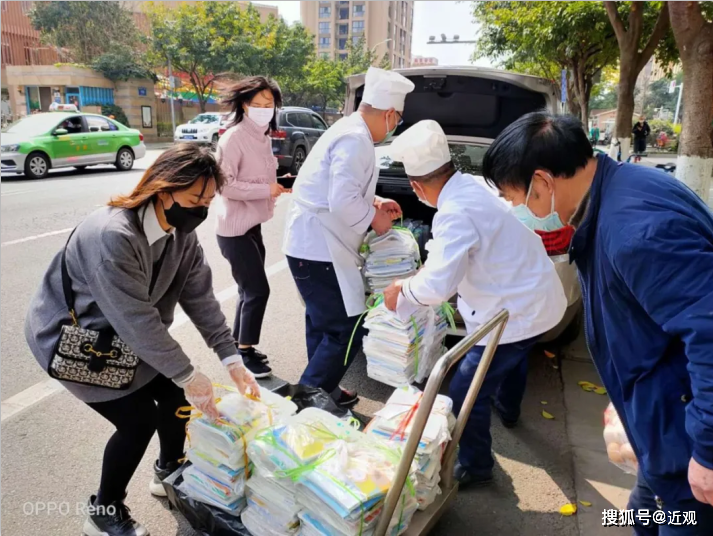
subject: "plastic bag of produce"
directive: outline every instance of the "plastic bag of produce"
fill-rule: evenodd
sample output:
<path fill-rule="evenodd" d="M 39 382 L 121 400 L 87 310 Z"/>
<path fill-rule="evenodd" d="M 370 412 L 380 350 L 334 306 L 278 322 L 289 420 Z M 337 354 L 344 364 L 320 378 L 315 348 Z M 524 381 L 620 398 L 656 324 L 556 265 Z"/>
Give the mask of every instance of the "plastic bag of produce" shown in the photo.
<path fill-rule="evenodd" d="M 636 475 L 638 468 L 638 461 L 626 435 L 623 425 L 613 405 L 610 403 L 604 413 L 604 423 L 605 425 L 603 434 L 609 459 L 612 463 L 627 473 Z"/>

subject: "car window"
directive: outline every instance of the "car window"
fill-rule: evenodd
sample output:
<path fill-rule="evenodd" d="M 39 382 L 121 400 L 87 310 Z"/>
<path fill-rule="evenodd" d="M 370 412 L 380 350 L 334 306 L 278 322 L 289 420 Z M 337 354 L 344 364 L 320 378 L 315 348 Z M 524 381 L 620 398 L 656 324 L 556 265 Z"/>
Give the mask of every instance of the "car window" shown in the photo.
<path fill-rule="evenodd" d="M 457 169 L 462 172 L 474 175 L 482 175 L 482 163 L 484 155 L 489 146 L 481 145 L 470 145 L 459 143 L 449 143 L 449 147 L 452 159 Z M 404 168 L 402 162 L 394 162 L 387 156 L 383 156 L 380 160 L 379 164 L 381 171 L 390 174 L 400 175 L 405 174 Z"/>
<path fill-rule="evenodd" d="M 89 132 L 98 132 L 117 131 L 118 129 L 115 125 L 105 118 L 97 116 L 86 116 Z"/>
<path fill-rule="evenodd" d="M 9 127 L 6 132 L 9 133 L 24 135 L 36 135 L 48 132 L 51 129 L 58 128 L 59 119 L 55 113 L 46 113 L 27 116 Z"/>
<path fill-rule="evenodd" d="M 58 125 L 57 129 L 64 129 L 68 131 L 68 134 L 76 134 L 84 132 L 83 122 L 81 116 L 76 116 L 67 119 Z"/>
<path fill-rule="evenodd" d="M 288 123 L 293 126 L 303 128 L 313 128 L 312 122 L 309 114 L 296 112 L 288 113 Z"/>
<path fill-rule="evenodd" d="M 199 114 L 199 115 L 190 120 L 188 124 L 202 124 L 219 123 L 220 117 L 216 114 Z"/>
<path fill-rule="evenodd" d="M 312 128 L 314 128 L 320 130 L 327 130 L 327 127 L 323 120 L 318 115 L 314 114 L 312 116 L 311 114 Z"/>

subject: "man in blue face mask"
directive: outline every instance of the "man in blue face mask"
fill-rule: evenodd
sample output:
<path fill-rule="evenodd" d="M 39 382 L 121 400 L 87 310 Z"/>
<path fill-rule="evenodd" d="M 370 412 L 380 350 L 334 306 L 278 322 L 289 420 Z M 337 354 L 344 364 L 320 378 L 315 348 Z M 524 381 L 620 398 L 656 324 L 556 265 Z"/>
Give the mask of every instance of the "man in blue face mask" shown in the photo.
<path fill-rule="evenodd" d="M 636 512 L 662 510 L 671 521 L 675 512 L 688 512 L 696 524 L 657 526 L 644 516 L 635 516 L 636 536 L 708 536 L 713 534 L 713 213 L 695 193 L 660 170 L 615 161 L 604 155 L 595 156 L 579 119 L 536 112 L 525 115 L 506 128 L 491 145 L 483 159 L 483 175 L 516 205 L 521 220 L 535 228 L 569 223 L 575 230 L 568 256 L 576 262 L 582 286 L 587 345 L 639 463 L 639 474 L 627 508 Z"/>

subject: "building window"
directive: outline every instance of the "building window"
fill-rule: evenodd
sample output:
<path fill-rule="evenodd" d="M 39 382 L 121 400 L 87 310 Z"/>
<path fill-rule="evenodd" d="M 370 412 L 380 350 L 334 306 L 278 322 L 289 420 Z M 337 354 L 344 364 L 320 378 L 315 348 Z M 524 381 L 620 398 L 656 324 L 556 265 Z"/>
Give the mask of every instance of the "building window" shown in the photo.
<path fill-rule="evenodd" d="M 322 33 L 330 33 L 330 23 L 328 22 L 319 22 L 319 32 Z"/>
<path fill-rule="evenodd" d="M 353 5 L 353 15 L 356 17 L 363 17 L 365 13 L 365 5 L 363 4 Z"/>
<path fill-rule="evenodd" d="M 340 38 L 338 42 L 338 46 L 339 50 L 343 50 L 347 48 L 347 39 L 345 38 Z"/>
<path fill-rule="evenodd" d="M 349 18 L 349 9 L 348 7 L 346 8 L 340 8 L 339 11 L 339 19 L 342 20 L 348 20 Z"/>
<path fill-rule="evenodd" d="M 3 42 L 2 45 L 2 63 L 6 65 L 13 65 L 12 53 L 12 49 L 9 43 Z M 3 4 L 4 6 L 4 1 Z"/>
<path fill-rule="evenodd" d="M 352 42 L 354 46 L 358 45 L 363 38 L 362 36 L 352 36 Z"/>
<path fill-rule="evenodd" d="M 2 8 L 2 12 L 6 12 L 7 10 L 7 1 L 2 1 L 1 4 Z"/>
<path fill-rule="evenodd" d="M 404 60 L 403 58 L 399 58 L 399 68 L 403 68 L 404 66 Z"/>
<path fill-rule="evenodd" d="M 352 24 L 352 33 L 360 33 L 364 32 L 365 25 L 365 21 L 361 20 L 359 21 L 353 21 Z"/>
<path fill-rule="evenodd" d="M 392 14 L 393 14 L 391 2 L 389 2 L 388 13 L 389 20 L 393 18 Z"/>
<path fill-rule="evenodd" d="M 32 1 L 22 1 L 21 4 L 21 8 L 23 13 L 28 13 L 32 8 Z"/>
<path fill-rule="evenodd" d="M 349 32 L 348 31 L 348 24 L 340 24 L 339 27 L 339 35 L 342 36 L 347 36 Z"/>
<path fill-rule="evenodd" d="M 320 48 L 329 48 L 331 44 L 331 38 L 329 37 L 320 37 L 319 40 L 319 44 Z"/>
<path fill-rule="evenodd" d="M 340 53 L 339 55 L 339 59 L 340 61 L 344 61 L 347 60 L 348 54 L 346 53 Z"/>
<path fill-rule="evenodd" d="M 342 6 L 347 6 L 349 5 L 349 1 L 339 1 L 339 5 Z"/>
<path fill-rule="evenodd" d="M 331 9 L 330 5 L 325 7 L 320 7 L 319 10 L 319 17 L 322 18 L 326 18 L 330 17 L 331 13 Z"/>

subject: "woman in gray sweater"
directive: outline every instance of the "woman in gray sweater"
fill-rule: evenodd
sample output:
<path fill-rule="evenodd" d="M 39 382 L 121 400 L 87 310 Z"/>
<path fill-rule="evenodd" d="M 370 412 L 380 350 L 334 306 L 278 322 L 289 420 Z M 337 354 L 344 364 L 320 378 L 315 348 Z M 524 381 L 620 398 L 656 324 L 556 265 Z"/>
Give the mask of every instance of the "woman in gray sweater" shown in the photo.
<path fill-rule="evenodd" d="M 121 390 L 75 382 L 61 382 L 70 392 L 117 427 L 105 449 L 99 492 L 89 500 L 96 507 L 85 523 L 84 532 L 87 536 L 146 536 L 149 532 L 131 517 L 124 503 L 127 487 L 156 430 L 160 438 L 160 454 L 149 490 L 156 495 L 166 496 L 160 481 L 177 468 L 184 454 L 185 422 L 175 417 L 176 410 L 190 402 L 211 419 L 218 417 L 210 380 L 192 365 L 189 358 L 168 332 L 178 304 L 227 368 L 239 391 L 260 394 L 256 381 L 237 355 L 234 339 L 213 293 L 212 276 L 194 229 L 206 219 L 210 202 L 225 180 L 210 149 L 182 144 L 164 152 L 148 170 L 130 195 L 113 198 L 108 207 L 97 210 L 79 225 L 66 244 L 66 265 L 71 287 L 73 311 L 69 312 L 62 281 L 62 251 L 56 255 L 28 309 L 25 331 L 27 341 L 40 366 L 57 374 L 52 364 L 62 327 L 75 321 L 84 330 L 112 330 L 140 359 L 129 387 Z"/>

